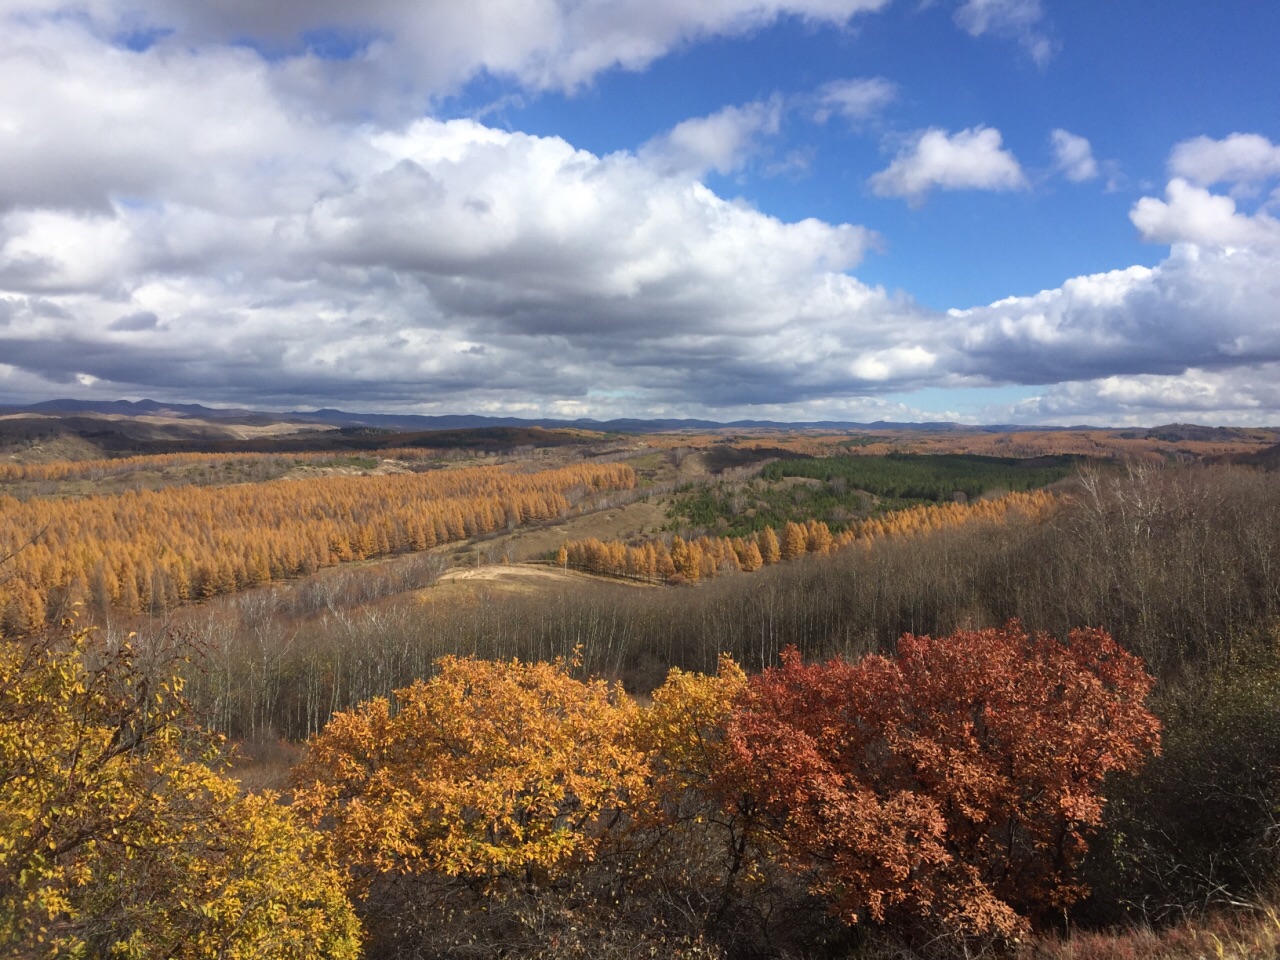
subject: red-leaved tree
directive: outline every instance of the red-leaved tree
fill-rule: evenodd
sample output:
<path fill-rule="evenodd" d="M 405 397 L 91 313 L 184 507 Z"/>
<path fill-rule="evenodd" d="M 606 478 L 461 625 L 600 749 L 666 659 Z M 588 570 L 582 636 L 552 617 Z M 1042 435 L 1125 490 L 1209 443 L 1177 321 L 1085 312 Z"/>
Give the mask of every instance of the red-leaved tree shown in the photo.
<path fill-rule="evenodd" d="M 1014 620 L 1003 628 L 958 632 L 948 637 L 902 636 L 896 656 L 806 665 L 793 647 L 784 654 L 783 665 L 755 677 L 728 730 L 737 770 L 766 812 L 766 828 L 780 845 L 787 865 L 804 873 L 844 920 L 915 921 L 960 934 L 1015 934 L 1044 915 L 1073 903 L 1085 892 L 1074 875 L 1090 834 L 1102 821 L 1104 778 L 1111 772 L 1133 771 L 1159 744 L 1159 722 L 1144 705 L 1153 682 L 1139 659 L 1122 650 L 1100 629 L 1074 630 L 1065 643 L 1043 634 L 1030 635 Z"/>

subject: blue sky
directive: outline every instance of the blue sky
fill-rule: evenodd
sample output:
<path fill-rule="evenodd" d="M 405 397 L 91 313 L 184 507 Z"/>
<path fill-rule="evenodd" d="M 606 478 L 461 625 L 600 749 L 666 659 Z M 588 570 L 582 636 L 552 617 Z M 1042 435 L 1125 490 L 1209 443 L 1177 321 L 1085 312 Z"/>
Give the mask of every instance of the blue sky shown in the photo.
<path fill-rule="evenodd" d="M 1280 65 L 1280 5 L 1242 0 L 1211 5 L 1039 0 L 723 0 L 481 0 L 465 5 L 417 0 L 192 3 L 187 0 L 10 0 L 0 4 L 0 403 L 65 396 L 169 399 L 281 409 L 324 406 L 423 413 L 1073 423 L 1280 423 Z"/>

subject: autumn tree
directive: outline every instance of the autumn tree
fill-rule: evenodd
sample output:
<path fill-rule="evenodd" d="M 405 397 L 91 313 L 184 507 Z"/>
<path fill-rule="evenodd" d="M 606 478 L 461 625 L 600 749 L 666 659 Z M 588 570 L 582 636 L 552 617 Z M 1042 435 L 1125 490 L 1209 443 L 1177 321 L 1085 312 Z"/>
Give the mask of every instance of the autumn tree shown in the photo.
<path fill-rule="evenodd" d="M 643 548 L 618 541 L 603 542 L 595 538 L 563 544 L 555 555 L 557 564 L 607 575 L 660 580 L 670 583 L 690 583 L 713 579 L 725 573 L 752 572 L 765 565 L 811 553 L 825 554 L 860 541 L 865 546 L 878 539 L 926 534 L 977 520 L 1000 522 L 1015 514 L 1031 517 L 1042 515 L 1055 504 L 1053 496 L 1039 491 L 1027 494 L 1014 493 L 995 501 L 980 501 L 970 506 L 953 503 L 927 505 L 894 512 L 881 518 L 865 520 L 845 530 L 837 540 L 825 522 L 812 519 L 803 524 L 788 522 L 781 545 L 772 528 L 766 527 L 750 542 L 739 538 L 704 536 L 688 540 L 673 535 L 669 550 L 661 540 L 648 542 Z M 647 552 L 643 560 L 638 553 L 643 549 Z M 646 555 L 652 550 L 652 563 Z"/>
<path fill-rule="evenodd" d="M 811 518 L 805 526 L 806 544 L 807 550 L 812 553 L 827 553 L 832 549 L 834 541 L 827 524 Z"/>
<path fill-rule="evenodd" d="M 83 600 L 131 613 L 156 611 L 174 601 L 211 598 L 265 581 L 305 575 L 320 567 L 401 552 L 491 532 L 506 525 L 508 515 L 542 519 L 568 513 L 571 499 L 602 490 L 634 488 L 636 477 L 629 465 L 615 463 L 575 465 L 528 473 L 501 466 L 364 477 L 330 476 L 219 487 L 188 487 L 71 498 L 0 498 L 0 557 L 11 555 L 11 577 L 0 583 L 0 630 L 21 636 L 44 624 L 50 594 L 57 592 L 65 605 Z M 39 541 L 22 548 L 33 529 L 43 531 Z"/>
<path fill-rule="evenodd" d="M 395 692 L 395 704 L 383 697 L 336 716 L 310 743 L 307 756 L 294 772 L 296 805 L 316 823 L 327 824 L 338 859 L 363 885 L 380 875 L 434 875 L 501 886 L 503 880 L 535 881 L 555 876 L 575 861 L 591 858 L 611 817 L 632 792 L 643 789 L 647 767 L 644 755 L 629 744 L 629 717 L 636 708 L 617 688 L 600 681 L 582 682 L 571 676 L 569 662 L 528 663 L 447 657 L 439 661 L 437 675 Z"/>
<path fill-rule="evenodd" d="M 663 685 L 653 692 L 651 706 L 634 714 L 635 743 L 649 755 L 651 778 L 646 805 L 637 805 L 636 823 L 641 829 L 643 871 L 669 890 L 680 890 L 683 902 L 699 902 L 705 925 L 715 928 L 737 899 L 761 888 L 764 866 L 754 830 L 756 807 L 752 795 L 743 791 L 744 780 L 730 772 L 736 757 L 725 735 L 736 705 L 747 690 L 747 675 L 729 656 L 722 655 L 717 674 L 707 675 L 672 669 Z"/>
<path fill-rule="evenodd" d="M 1153 684 L 1140 662 L 1099 629 L 1072 631 L 1065 642 L 1040 634 L 1030 636 L 1014 621 L 1001 629 L 961 631 L 944 638 L 904 635 L 894 656 L 806 665 L 791 647 L 780 666 L 754 678 L 729 731 L 745 782 L 766 810 L 765 828 L 779 840 L 785 861 L 850 924 L 861 920 L 926 922 L 960 934 L 1012 934 L 1075 901 L 1085 892 L 1074 876 L 1091 832 L 1101 823 L 1104 800 L 1100 789 L 1108 773 L 1132 771 L 1158 746 L 1159 724 L 1143 703 Z"/>
<path fill-rule="evenodd" d="M 781 558 L 781 552 L 779 542 L 775 532 L 772 527 L 766 526 L 759 537 L 759 548 L 764 564 L 769 565 L 778 563 Z"/>
<path fill-rule="evenodd" d="M 214 743 L 187 724 L 180 681 L 168 656 L 152 667 L 128 643 L 115 650 L 102 649 L 87 631 L 25 643 L 0 642 L 0 946 L 24 956 L 118 956 L 135 958 L 314 957 L 355 958 L 359 952 L 359 927 L 338 875 L 319 854 L 317 836 L 271 796 L 241 796 L 237 785 L 207 765 Z"/>
<path fill-rule="evenodd" d="M 525 945 L 510 947 L 519 955 L 533 955 L 544 948 L 547 925 L 567 937 L 588 909 L 613 910 L 613 897 L 586 891 L 572 898 L 626 818 L 626 811 L 647 789 L 648 757 L 632 744 L 633 703 L 616 686 L 574 679 L 570 661 L 531 663 L 447 657 L 437 663 L 437 675 L 333 717 L 294 772 L 296 806 L 327 832 L 334 855 L 353 881 L 369 931 L 370 956 L 403 956 L 407 948 L 431 956 L 498 940 L 511 944 L 514 928 Z"/>
<path fill-rule="evenodd" d="M 802 525 L 788 520 L 784 528 L 781 540 L 781 559 L 786 560 L 792 560 L 804 554 L 807 550 L 808 540 L 806 528 Z"/>

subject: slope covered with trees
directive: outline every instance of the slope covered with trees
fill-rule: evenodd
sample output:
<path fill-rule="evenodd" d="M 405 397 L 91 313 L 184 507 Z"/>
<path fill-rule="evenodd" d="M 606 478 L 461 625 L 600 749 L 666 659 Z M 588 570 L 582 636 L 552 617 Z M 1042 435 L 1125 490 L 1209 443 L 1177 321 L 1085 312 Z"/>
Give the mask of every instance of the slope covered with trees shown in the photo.
<path fill-rule="evenodd" d="M 729 573 L 748 572 L 810 554 L 825 554 L 857 543 L 865 547 L 885 538 L 923 535 L 948 527 L 977 522 L 1003 521 L 1011 515 L 1032 519 L 1044 518 L 1055 506 L 1057 498 L 1047 492 L 1039 491 L 962 504 L 957 502 L 912 507 L 853 523 L 835 536 L 825 522 L 811 519 L 807 523 L 789 522 L 778 532 L 771 525 L 744 537 L 698 537 L 687 541 L 678 535 L 635 544 L 594 539 L 567 542 L 557 552 L 556 563 L 583 571 L 652 582 L 692 583 Z"/>
<path fill-rule="evenodd" d="M 687 537 L 591 546 L 589 561 L 636 577 L 651 550 L 698 572 L 698 590 L 649 589 L 547 572 L 535 593 L 485 585 L 397 597 L 368 587 L 418 559 L 328 569 L 311 578 L 218 596 L 172 614 L 201 657 L 188 668 L 167 658 L 164 626 L 130 620 L 144 635 L 130 640 L 109 621 L 96 638 L 5 641 L 0 686 L 0 837 L 50 840 L 0 849 L 0 924 L 19 956 L 45 935 L 52 955 L 85 943 L 90 956 L 123 942 L 138 955 L 206 956 L 201 951 L 344 956 L 362 923 L 367 956 L 637 958 L 943 956 L 999 950 L 1041 957 L 1271 955 L 1278 940 L 1264 921 L 1280 876 L 1275 817 L 1280 780 L 1280 477 L 1242 466 L 1132 466 L 1080 474 L 1057 492 L 925 505 L 824 531 L 816 520 L 756 537 Z M 293 808 L 226 780 L 206 736 L 186 716 L 242 739 L 250 756 L 287 756 L 314 737 L 293 781 Z M 405 478 L 329 477 L 277 484 L 312 492 Z M 627 485 L 625 474 L 598 482 L 562 477 L 565 500 Z M 237 488 L 183 488 L 192 503 L 232 503 Z M 1115 941 L 1085 931 L 1146 922 L 1159 928 Z M 209 516 L 250 539 L 258 517 Z M 539 477 L 490 466 L 475 476 Z M 98 680 L 122 650 L 131 666 Z M 1068 922 L 1076 932 L 1058 941 L 1050 929 Z"/>
<path fill-rule="evenodd" d="M 565 515 L 579 499 L 595 491 L 629 489 L 636 483 L 632 468 L 621 464 L 593 464 L 530 472 L 504 467 L 477 467 L 417 474 L 359 477 L 326 477 L 220 487 L 182 487 L 109 496 L 21 501 L 0 496 L 0 557 L 11 556 L 6 579 L 0 583 L 0 629 L 14 635 L 41 627 L 51 608 L 67 609 L 77 600 L 130 613 L 165 610 L 189 600 L 203 599 L 262 583 L 305 575 L 334 564 L 420 550 L 516 525 Z"/>
<path fill-rule="evenodd" d="M 1028 460 L 953 454 L 947 455 L 891 454 L 883 457 L 841 456 L 784 460 L 767 465 L 760 474 L 764 480 L 777 480 L 787 477 L 805 477 L 829 483 L 837 479 L 845 486 L 895 500 L 924 500 L 937 502 L 963 494 L 971 500 L 991 490 L 1028 491 L 1046 486 L 1069 475 L 1076 468 L 1076 458 L 1050 457 Z"/>

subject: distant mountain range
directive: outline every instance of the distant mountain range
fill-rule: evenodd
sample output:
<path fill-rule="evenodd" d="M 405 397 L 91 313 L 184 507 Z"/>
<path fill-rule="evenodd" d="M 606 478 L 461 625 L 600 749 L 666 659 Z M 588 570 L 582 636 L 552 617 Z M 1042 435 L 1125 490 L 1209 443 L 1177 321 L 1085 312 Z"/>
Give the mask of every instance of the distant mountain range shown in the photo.
<path fill-rule="evenodd" d="M 793 430 L 801 429 L 959 431 L 997 433 L 1024 431 L 1057 431 L 1107 429 L 1085 425 L 1064 427 L 1021 424 L 966 425 L 952 422 L 842 421 L 785 422 L 766 420 L 740 420 L 725 422 L 701 419 L 656 419 L 622 418 L 612 420 L 496 417 L 473 415 L 446 415 L 438 416 L 356 413 L 333 409 L 274 413 L 240 408 L 212 408 L 199 404 L 164 403 L 146 399 L 138 401 L 93 401 L 62 399 L 21 406 L 0 407 L 1 415 L 157 417 L 208 421 L 252 426 L 282 423 L 411 432 L 505 428 L 577 429 L 634 434 L 742 429 Z M 1112 428 L 1136 437 L 1172 441 L 1232 441 L 1275 431 L 1262 428 L 1211 427 L 1192 424 L 1169 424 L 1148 428 Z"/>
<path fill-rule="evenodd" d="M 703 419 L 529 419 L 467 415 L 437 416 L 353 413 L 335 409 L 275 413 L 241 408 L 213 408 L 198 404 L 172 404 L 153 401 L 90 401 L 65 399 L 22 406 L 0 407 L 0 457 L 7 459 L 88 459 L 167 453 L 272 453 L 331 452 L 337 455 L 361 456 L 403 446 L 493 452 L 577 444 L 586 439 L 576 431 L 604 434 L 606 446 L 619 436 L 664 433 L 750 432 L 761 438 L 771 432 L 820 431 L 878 435 L 908 442 L 907 434 L 951 434 L 954 439 L 1026 431 L 1105 430 L 1097 427 L 1046 427 L 1031 425 L 965 425 L 948 422 L 834 421 L 786 422 L 763 420 L 714 421 Z M 1111 428 L 1104 432 L 1124 439 L 1249 445 L 1254 451 L 1211 456 L 1275 470 L 1280 462 L 1280 429 L 1212 427 L 1189 424 L 1170 424 L 1152 428 Z M 729 445 L 716 444 L 716 450 L 730 451 Z"/>
<path fill-rule="evenodd" d="M 0 407 L 0 414 L 150 416 L 257 424 L 284 422 L 318 424 L 339 427 L 367 427 L 401 431 L 476 429 L 495 427 L 518 427 L 567 428 L 626 433 L 650 433 L 706 430 L 739 429 L 938 430 L 969 430 L 1003 432 L 1030 429 L 1090 429 L 1085 427 L 1028 427 L 1024 425 L 962 425 L 951 422 L 835 421 L 788 422 L 764 420 L 741 420 L 726 422 L 698 419 L 654 419 L 622 418 L 613 420 L 495 417 L 472 415 L 446 415 L 438 416 L 353 413 L 335 409 L 273 413 L 239 408 L 211 408 L 198 404 L 163 403 L 147 399 L 136 401 L 91 401 L 66 399 L 46 401 L 30 405 Z"/>

